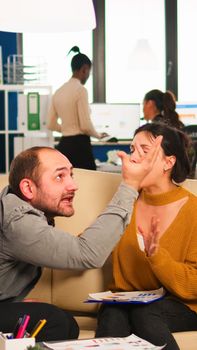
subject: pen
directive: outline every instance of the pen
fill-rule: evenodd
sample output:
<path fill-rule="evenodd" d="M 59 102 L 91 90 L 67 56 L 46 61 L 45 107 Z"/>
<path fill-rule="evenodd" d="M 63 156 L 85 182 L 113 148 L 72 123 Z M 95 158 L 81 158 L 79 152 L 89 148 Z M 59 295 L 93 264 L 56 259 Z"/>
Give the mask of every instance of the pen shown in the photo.
<path fill-rule="evenodd" d="M 36 325 L 30 334 L 30 337 L 35 337 L 40 331 L 46 323 L 47 322 L 46 319 L 42 319 L 44 320 L 40 320 Z"/>
<path fill-rule="evenodd" d="M 23 338 L 27 325 L 30 319 L 30 316 L 28 315 L 24 315 L 23 319 L 22 320 L 21 325 L 19 327 L 18 334 L 17 332 L 16 339 L 21 338 Z"/>
<path fill-rule="evenodd" d="M 12 334 L 10 335 L 5 336 L 8 338 L 6 339 L 13 339 L 13 335 Z"/>
<path fill-rule="evenodd" d="M 17 322 L 12 333 L 13 334 L 13 338 L 15 338 L 18 332 L 19 328 L 20 325 L 22 321 L 22 317 L 20 317 Z"/>

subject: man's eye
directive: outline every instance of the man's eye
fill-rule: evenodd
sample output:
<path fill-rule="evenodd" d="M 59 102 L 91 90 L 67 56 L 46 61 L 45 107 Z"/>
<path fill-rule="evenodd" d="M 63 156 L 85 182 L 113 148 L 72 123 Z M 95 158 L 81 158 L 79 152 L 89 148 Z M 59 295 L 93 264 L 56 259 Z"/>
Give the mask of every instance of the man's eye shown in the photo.
<path fill-rule="evenodd" d="M 62 174 L 60 174 L 56 176 L 56 178 L 57 180 L 61 180 L 62 178 Z"/>

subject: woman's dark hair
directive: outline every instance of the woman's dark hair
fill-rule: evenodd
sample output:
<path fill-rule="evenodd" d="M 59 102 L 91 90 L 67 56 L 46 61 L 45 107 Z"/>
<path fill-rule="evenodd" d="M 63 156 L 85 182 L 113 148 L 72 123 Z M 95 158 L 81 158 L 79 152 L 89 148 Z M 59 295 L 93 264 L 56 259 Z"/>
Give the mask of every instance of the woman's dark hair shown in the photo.
<path fill-rule="evenodd" d="M 151 134 L 156 138 L 157 136 L 162 135 L 163 139 L 161 145 L 165 155 L 168 156 L 172 155 L 176 157 L 176 161 L 171 173 L 171 179 L 177 183 L 183 182 L 190 173 L 190 164 L 188 154 L 188 148 L 190 144 L 190 140 L 186 134 L 180 130 L 169 126 L 163 123 L 158 123 L 148 123 L 143 125 L 136 130 L 134 136 L 140 132 L 147 132 Z"/>
<path fill-rule="evenodd" d="M 160 115 L 156 117 L 153 121 L 161 121 L 166 124 L 175 127 L 179 129 L 183 127 L 185 125 L 179 120 L 179 116 L 175 109 L 176 109 L 176 104 L 175 99 L 172 92 L 168 91 L 167 90 L 164 94 L 161 90 L 154 89 L 145 94 L 144 101 L 148 101 L 151 100 L 155 102 L 156 108 L 160 111 Z"/>
<path fill-rule="evenodd" d="M 92 63 L 91 62 L 89 58 L 84 54 L 81 53 L 79 47 L 75 46 L 73 47 L 72 47 L 68 53 L 69 54 L 71 52 L 77 52 L 77 54 L 72 58 L 71 63 L 72 72 L 80 70 L 83 65 L 87 65 L 91 68 Z"/>

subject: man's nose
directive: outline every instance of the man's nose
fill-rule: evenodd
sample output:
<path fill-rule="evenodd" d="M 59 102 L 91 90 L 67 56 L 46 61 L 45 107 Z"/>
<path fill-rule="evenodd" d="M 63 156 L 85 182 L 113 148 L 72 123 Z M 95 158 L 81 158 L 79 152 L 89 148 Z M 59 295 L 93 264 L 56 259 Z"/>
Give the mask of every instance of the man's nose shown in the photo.
<path fill-rule="evenodd" d="M 75 191 L 78 190 L 78 187 L 75 181 L 71 176 L 70 179 L 66 182 L 65 186 L 67 190 L 71 191 Z"/>

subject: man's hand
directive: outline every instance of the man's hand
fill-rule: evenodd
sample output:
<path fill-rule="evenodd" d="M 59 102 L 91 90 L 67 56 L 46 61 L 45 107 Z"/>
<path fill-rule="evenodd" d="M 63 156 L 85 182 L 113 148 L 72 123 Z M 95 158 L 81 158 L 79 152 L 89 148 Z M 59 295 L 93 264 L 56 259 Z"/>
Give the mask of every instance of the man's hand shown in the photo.
<path fill-rule="evenodd" d="M 159 219 L 154 216 L 151 219 L 151 227 L 150 232 L 146 232 L 146 234 L 141 227 L 137 227 L 139 232 L 142 236 L 144 241 L 145 251 L 147 256 L 149 257 L 157 253 L 159 246 L 160 234 L 159 223 Z"/>
<path fill-rule="evenodd" d="M 140 156 L 140 161 L 138 162 L 132 162 L 129 155 L 122 151 L 117 152 L 117 155 L 121 158 L 122 162 L 122 172 L 123 180 L 125 183 L 138 190 L 140 188 L 140 184 L 144 178 L 152 169 L 159 153 L 162 139 L 162 136 L 158 136 L 155 140 L 151 148 L 148 153 L 144 154 L 144 152 L 140 145 L 136 143 L 136 149 L 137 149 Z"/>

